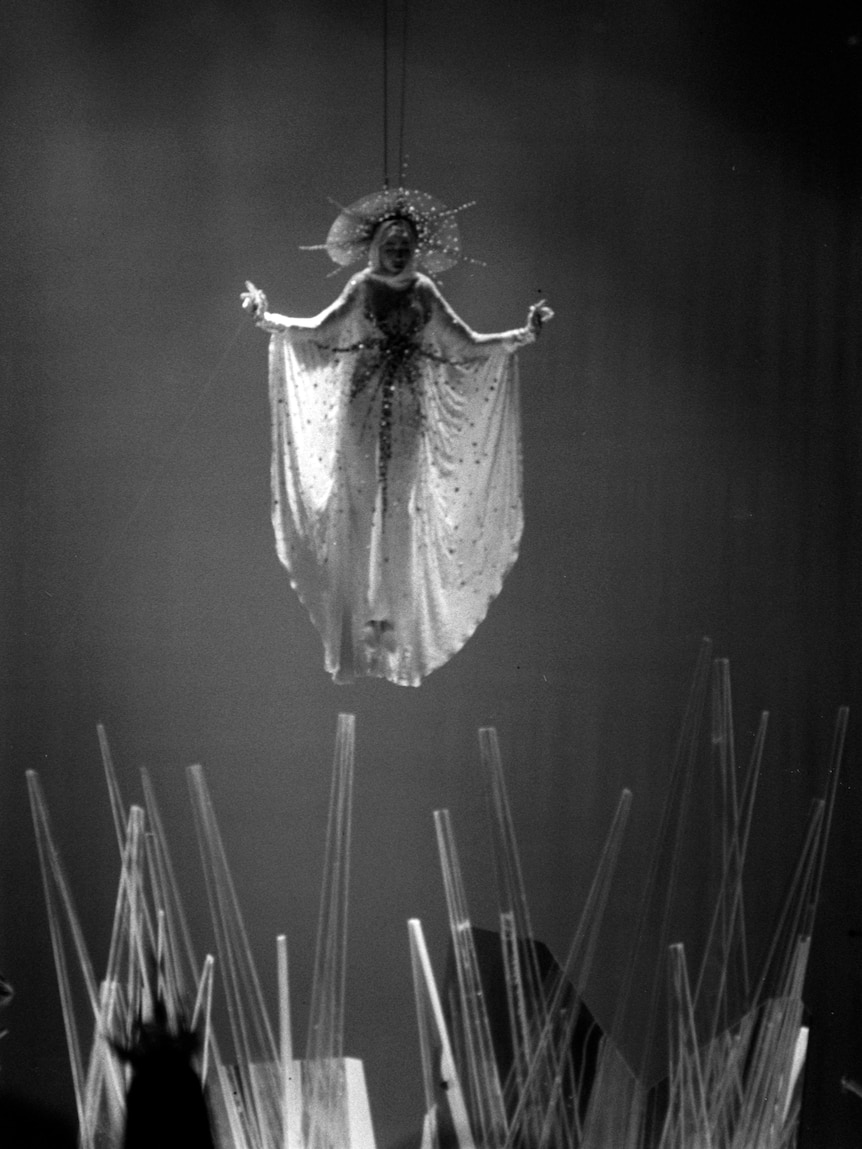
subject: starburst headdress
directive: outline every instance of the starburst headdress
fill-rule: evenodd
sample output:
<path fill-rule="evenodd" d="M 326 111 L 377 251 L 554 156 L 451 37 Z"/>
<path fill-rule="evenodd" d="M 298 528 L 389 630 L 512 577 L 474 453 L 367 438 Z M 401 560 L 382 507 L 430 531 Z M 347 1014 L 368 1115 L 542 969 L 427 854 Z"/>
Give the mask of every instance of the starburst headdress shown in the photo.
<path fill-rule="evenodd" d="M 334 262 L 345 267 L 367 257 L 376 231 L 385 221 L 406 220 L 417 236 L 416 261 L 426 271 L 434 275 L 450 268 L 462 257 L 458 225 L 455 215 L 473 204 L 467 203 L 450 210 L 428 193 L 401 187 L 384 189 L 365 196 L 347 207 L 337 204 L 341 212 L 331 225 L 325 244 L 305 246 L 303 250 L 326 250 Z"/>

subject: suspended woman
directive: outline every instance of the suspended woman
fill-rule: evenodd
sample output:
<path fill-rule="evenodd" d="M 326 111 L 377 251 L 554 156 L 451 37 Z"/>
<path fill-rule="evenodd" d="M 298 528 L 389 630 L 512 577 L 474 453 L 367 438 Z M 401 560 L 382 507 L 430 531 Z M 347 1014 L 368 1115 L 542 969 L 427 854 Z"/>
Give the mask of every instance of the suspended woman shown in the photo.
<path fill-rule="evenodd" d="M 453 265 L 460 255 L 455 216 L 424 193 L 399 189 L 372 194 L 340 213 L 323 247 L 342 266 L 366 258 L 367 268 L 352 277 L 337 300 L 313 319 L 297 319 L 269 312 L 266 297 L 250 283 L 241 299 L 260 327 L 271 334 L 269 372 L 272 419 L 272 511 L 278 554 L 323 640 L 326 667 L 339 684 L 361 675 L 381 676 L 397 684 L 414 685 L 460 650 L 480 623 L 517 556 L 522 530 L 520 422 L 515 351 L 534 340 L 553 313 L 542 302 L 530 308 L 525 327 L 494 334 L 477 334 L 455 314 L 421 266 L 433 274 Z"/>

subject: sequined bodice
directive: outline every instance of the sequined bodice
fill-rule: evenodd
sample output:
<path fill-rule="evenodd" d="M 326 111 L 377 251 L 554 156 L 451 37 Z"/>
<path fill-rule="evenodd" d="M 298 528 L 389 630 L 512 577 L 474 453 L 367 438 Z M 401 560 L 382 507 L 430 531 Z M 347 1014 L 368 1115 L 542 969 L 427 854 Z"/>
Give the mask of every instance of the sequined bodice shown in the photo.
<path fill-rule="evenodd" d="M 406 287 L 395 288 L 378 279 L 372 277 L 367 280 L 364 314 L 384 338 L 397 342 L 404 339 L 415 339 L 430 318 L 427 305 L 419 296 L 414 282 Z"/>
<path fill-rule="evenodd" d="M 425 354 L 420 335 L 430 317 L 429 309 L 413 284 L 397 289 L 375 278 L 368 278 L 362 314 L 369 324 L 370 333 L 356 348 L 358 354 L 352 376 L 349 398 L 352 404 L 362 396 L 367 414 L 372 414 L 376 425 L 378 452 L 378 477 L 381 487 L 384 511 L 387 503 L 387 478 L 393 445 L 393 424 L 397 421 L 400 428 L 420 429 L 423 419 L 419 358 Z M 366 425 L 366 433 L 372 429 Z"/>

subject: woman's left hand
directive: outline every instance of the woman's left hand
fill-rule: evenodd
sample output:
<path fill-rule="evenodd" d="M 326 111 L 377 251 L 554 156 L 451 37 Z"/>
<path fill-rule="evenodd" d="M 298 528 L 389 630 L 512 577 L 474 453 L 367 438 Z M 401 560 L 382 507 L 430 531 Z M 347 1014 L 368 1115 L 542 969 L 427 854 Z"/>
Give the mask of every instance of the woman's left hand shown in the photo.
<path fill-rule="evenodd" d="M 547 305 L 544 299 L 539 302 L 531 306 L 528 313 L 527 326 L 534 336 L 538 337 L 544 324 L 554 317 L 554 311 Z"/>

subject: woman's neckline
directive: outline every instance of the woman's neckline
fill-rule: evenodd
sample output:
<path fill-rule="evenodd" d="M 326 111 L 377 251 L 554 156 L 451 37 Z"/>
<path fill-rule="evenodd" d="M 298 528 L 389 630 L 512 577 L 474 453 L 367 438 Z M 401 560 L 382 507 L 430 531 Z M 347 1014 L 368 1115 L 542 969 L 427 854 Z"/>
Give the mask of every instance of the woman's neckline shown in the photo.
<path fill-rule="evenodd" d="M 414 284 L 418 279 L 418 274 L 415 270 L 395 276 L 390 276 L 379 273 L 370 268 L 368 270 L 368 277 L 395 290 L 402 290 Z"/>

